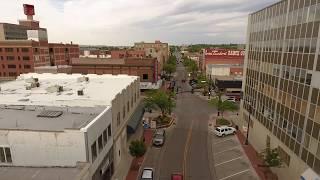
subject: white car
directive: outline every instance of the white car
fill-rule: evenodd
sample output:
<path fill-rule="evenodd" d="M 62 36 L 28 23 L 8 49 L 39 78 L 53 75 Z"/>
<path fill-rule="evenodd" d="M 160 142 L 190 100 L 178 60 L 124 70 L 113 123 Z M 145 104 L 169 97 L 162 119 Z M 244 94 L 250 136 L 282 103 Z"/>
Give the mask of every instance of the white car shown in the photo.
<path fill-rule="evenodd" d="M 216 127 L 216 129 L 214 131 L 215 134 L 220 137 L 222 136 L 222 137 L 227 135 L 234 134 L 236 133 L 236 129 L 232 127 L 226 126 L 219 126 L 221 127 Z"/>
<path fill-rule="evenodd" d="M 154 172 L 153 168 L 151 168 L 147 167 L 143 169 L 142 173 L 141 178 L 140 180 L 154 180 Z"/>

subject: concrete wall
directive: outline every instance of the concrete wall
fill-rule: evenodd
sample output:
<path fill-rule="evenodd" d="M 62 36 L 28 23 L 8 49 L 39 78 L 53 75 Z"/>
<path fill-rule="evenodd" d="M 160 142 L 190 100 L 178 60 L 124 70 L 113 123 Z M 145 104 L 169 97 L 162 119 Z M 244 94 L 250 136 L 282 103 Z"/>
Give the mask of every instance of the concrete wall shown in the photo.
<path fill-rule="evenodd" d="M 135 82 L 130 85 L 124 90 L 116 96 L 112 103 L 112 124 L 114 144 L 114 159 L 115 169 L 116 169 L 120 162 L 122 158 L 122 154 L 126 151 L 128 151 L 127 146 L 127 132 L 126 134 L 128 120 L 129 120 L 132 114 L 135 110 L 137 106 L 140 101 L 140 89 L 139 80 L 136 80 Z M 120 123 L 117 121 L 118 113 L 120 113 Z M 127 106 L 129 100 L 129 113 L 127 110 Z M 125 117 L 123 117 L 124 112 L 123 111 L 124 106 L 125 108 Z M 133 104 L 131 107 L 131 102 L 133 99 Z M 135 96 L 137 96 L 136 101 L 135 100 Z"/>
<path fill-rule="evenodd" d="M 80 130 L 85 133 L 87 137 L 87 142 L 88 156 L 89 160 L 87 161 L 92 163 L 92 164 L 90 168 L 90 174 L 91 176 L 95 173 L 105 157 L 112 147 L 113 143 L 112 132 L 111 133 L 111 137 L 108 137 L 107 142 L 108 143 L 104 145 L 102 150 L 100 151 L 99 152 L 98 141 L 99 136 L 103 136 L 103 131 L 105 130 L 109 131 L 107 129 L 109 125 L 112 127 L 112 114 L 111 109 L 109 106 L 90 123 L 85 127 Z M 92 155 L 91 146 L 96 142 L 97 157 L 93 162 L 92 160 Z"/>
<path fill-rule="evenodd" d="M 6 147 L 10 147 L 11 151 L 12 159 L 12 164 L 8 165 L 19 166 L 70 166 L 75 167 L 78 161 L 86 162 L 86 156 L 84 134 L 81 132 L 73 130 L 68 130 L 64 132 L 40 132 L 34 131 L 0 130 L 0 146 Z"/>

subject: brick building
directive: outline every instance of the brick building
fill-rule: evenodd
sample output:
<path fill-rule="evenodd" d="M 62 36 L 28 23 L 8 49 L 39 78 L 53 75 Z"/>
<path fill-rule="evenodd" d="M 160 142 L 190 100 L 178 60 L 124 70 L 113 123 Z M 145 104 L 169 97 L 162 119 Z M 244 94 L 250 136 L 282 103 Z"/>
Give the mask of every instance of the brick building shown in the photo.
<path fill-rule="evenodd" d="M 74 58 L 79 58 L 79 45 L 75 45 L 71 42 L 70 44 L 54 43 L 49 43 L 49 47 L 50 63 L 51 66 L 66 65 L 70 65 L 71 63 L 71 59 Z"/>
<path fill-rule="evenodd" d="M 244 57 L 244 51 L 242 50 L 238 50 L 216 49 L 205 49 L 203 54 L 204 58 L 204 62 L 202 65 L 201 69 L 206 72 L 207 75 L 214 75 L 212 76 L 218 75 L 229 76 L 231 75 L 242 76 L 243 71 Z"/>
<path fill-rule="evenodd" d="M 161 73 L 163 68 L 163 64 L 169 59 L 169 54 L 170 52 L 168 43 L 163 43 L 157 40 L 153 43 L 149 43 L 143 42 L 134 43 L 134 49 L 136 50 L 140 50 L 145 51 L 145 53 L 146 57 L 153 58 L 157 58 L 159 65 L 159 69 L 160 69 L 159 73 Z"/>
<path fill-rule="evenodd" d="M 158 61 L 154 58 L 134 58 L 112 59 L 86 58 L 73 58 L 72 61 L 72 73 L 91 74 L 99 74 L 97 75 L 106 74 L 114 74 L 112 75 L 124 74 L 138 76 L 140 77 L 140 89 L 152 89 L 156 88 L 160 82 L 157 75 L 158 73 Z"/>
<path fill-rule="evenodd" d="M 39 21 L 33 20 L 34 10 L 33 5 L 24 5 L 24 9 L 27 16 L 27 20 L 19 20 L 19 24 L 0 23 L 0 80 L 13 79 L 23 73 L 34 72 L 34 67 L 47 66 L 66 65 L 70 64 L 71 58 L 79 57 L 79 46 L 77 45 L 48 43 L 47 29 L 39 27 Z"/>
<path fill-rule="evenodd" d="M 145 58 L 146 56 L 146 55 L 145 51 L 141 50 L 115 50 L 111 51 L 111 58 L 115 59 L 122 58 Z"/>

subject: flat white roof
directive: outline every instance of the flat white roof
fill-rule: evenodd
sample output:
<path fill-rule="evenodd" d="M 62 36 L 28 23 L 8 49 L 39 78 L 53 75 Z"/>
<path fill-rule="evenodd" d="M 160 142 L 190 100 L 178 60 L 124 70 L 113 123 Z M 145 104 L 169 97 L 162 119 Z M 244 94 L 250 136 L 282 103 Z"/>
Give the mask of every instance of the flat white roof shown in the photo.
<path fill-rule="evenodd" d="M 112 101 L 118 93 L 119 93 L 136 80 L 139 78 L 137 76 L 119 75 L 111 75 L 107 74 L 103 75 L 87 74 L 89 75 L 73 74 L 52 74 L 46 73 L 42 74 L 32 73 L 20 75 L 15 81 L 11 81 L 0 84 L 0 104 L 5 105 L 21 105 L 42 106 L 65 107 L 87 107 L 106 106 L 110 106 Z M 37 78 L 39 83 L 39 87 L 33 87 L 27 91 L 27 86 L 31 86 L 33 79 L 31 78 Z M 83 90 L 83 96 L 78 95 L 78 90 Z M 58 91 L 58 86 L 62 86 L 62 91 Z M 84 77 L 88 77 L 87 81 Z"/>

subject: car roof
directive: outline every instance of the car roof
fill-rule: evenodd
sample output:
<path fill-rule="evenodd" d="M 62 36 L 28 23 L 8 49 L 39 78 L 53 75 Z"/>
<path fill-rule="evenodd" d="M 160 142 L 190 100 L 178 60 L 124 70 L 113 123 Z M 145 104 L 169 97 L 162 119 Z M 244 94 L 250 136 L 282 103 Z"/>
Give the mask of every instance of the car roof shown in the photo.
<path fill-rule="evenodd" d="M 142 178 L 152 178 L 153 169 L 151 168 L 144 168 L 142 175 Z"/>
<path fill-rule="evenodd" d="M 172 174 L 172 180 L 182 180 L 183 178 L 184 177 L 180 174 Z"/>

